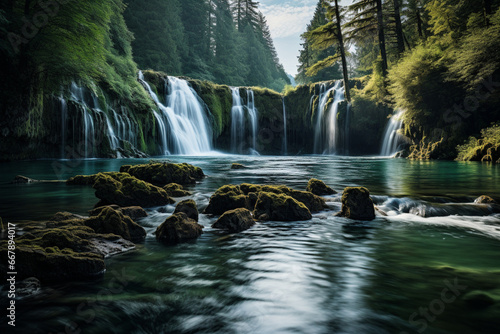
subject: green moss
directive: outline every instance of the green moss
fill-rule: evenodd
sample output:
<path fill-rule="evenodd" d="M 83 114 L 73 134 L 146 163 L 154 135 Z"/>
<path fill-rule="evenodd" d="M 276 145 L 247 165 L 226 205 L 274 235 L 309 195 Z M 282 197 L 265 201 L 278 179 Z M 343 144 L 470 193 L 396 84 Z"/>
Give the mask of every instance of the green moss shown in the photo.
<path fill-rule="evenodd" d="M 170 183 L 163 187 L 163 188 L 167 193 L 169 196 L 176 197 L 183 197 L 191 195 L 191 193 L 185 190 L 183 190 L 183 186 L 179 184 L 175 183 Z"/>
<path fill-rule="evenodd" d="M 174 214 L 170 217 L 165 220 L 165 222 L 158 227 L 155 233 L 156 239 L 160 242 L 167 244 L 176 244 L 182 242 L 184 242 L 198 238 L 202 233 L 202 226 L 198 224 L 192 219 L 188 218 L 188 216 L 184 213 L 180 212 Z"/>
<path fill-rule="evenodd" d="M 157 185 L 164 186 L 171 183 L 188 184 L 194 184 L 197 180 L 201 180 L 205 176 L 201 168 L 185 163 L 180 164 L 166 163 L 151 163 L 147 164 L 131 166 L 127 165 L 121 167 L 120 171 L 129 173 L 131 175 L 141 180 Z"/>
<path fill-rule="evenodd" d="M 292 221 L 308 220 L 312 218 L 310 211 L 304 204 L 285 194 L 278 194 L 267 192 L 260 192 L 253 214 L 257 218 L 263 220 Z"/>
<path fill-rule="evenodd" d="M 308 181 L 308 182 L 306 190 L 314 194 L 319 196 L 336 194 L 337 192 L 330 187 L 326 185 L 323 181 L 313 178 Z"/>

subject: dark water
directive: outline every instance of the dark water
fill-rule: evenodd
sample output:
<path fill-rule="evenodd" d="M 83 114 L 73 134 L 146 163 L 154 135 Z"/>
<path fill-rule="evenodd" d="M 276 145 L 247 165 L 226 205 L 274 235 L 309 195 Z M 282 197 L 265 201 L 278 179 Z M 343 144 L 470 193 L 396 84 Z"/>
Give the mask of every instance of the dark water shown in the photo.
<path fill-rule="evenodd" d="M 200 221 L 205 227 L 204 233 L 196 242 L 169 247 L 158 244 L 151 233 L 169 216 L 152 209 L 142 224 L 148 231 L 148 237 L 136 250 L 107 260 L 108 270 L 103 280 L 91 283 L 76 283 L 47 287 L 38 295 L 18 302 L 18 320 L 16 332 L 39 333 L 411 333 L 498 333 L 500 325 L 500 216 L 489 208 L 471 205 L 475 197 L 484 194 L 500 198 L 500 169 L 495 166 L 473 163 L 439 162 L 419 162 L 372 158 L 306 157 L 171 157 L 172 162 L 187 162 L 200 166 L 209 177 L 190 189 L 200 208 L 204 208 L 214 190 L 223 184 L 248 182 L 286 185 L 303 190 L 309 178 L 318 177 L 339 191 L 349 185 L 363 185 L 369 188 L 376 202 L 389 216 L 362 223 L 332 216 L 340 207 L 337 196 L 329 197 L 330 210 L 315 215 L 311 221 L 291 223 L 264 222 L 242 233 L 228 234 L 209 228 L 215 219 L 201 215 Z M 52 184 L 10 185 L 5 183 L 19 173 L 38 179 L 64 179 L 72 175 L 117 170 L 123 164 L 144 162 L 139 160 L 84 160 L 61 173 L 54 171 L 53 161 L 21 162 L 0 165 L 0 216 L 6 221 L 47 218 L 61 210 L 84 214 L 97 202 L 91 188 Z M 488 295 L 495 304 L 480 309 L 469 302 L 474 294 Z M 249 169 L 229 170 L 231 162 L 243 162 Z"/>

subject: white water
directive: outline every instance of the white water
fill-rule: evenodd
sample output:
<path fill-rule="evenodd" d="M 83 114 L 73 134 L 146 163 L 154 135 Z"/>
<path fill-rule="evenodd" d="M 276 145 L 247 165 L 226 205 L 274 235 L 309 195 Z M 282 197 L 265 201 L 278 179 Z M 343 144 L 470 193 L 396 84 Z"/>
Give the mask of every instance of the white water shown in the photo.
<path fill-rule="evenodd" d="M 60 97 L 61 119 L 61 136 L 62 140 L 61 155 L 61 159 L 65 159 L 66 136 L 67 117 L 68 109 L 66 100 L 62 97 Z"/>
<path fill-rule="evenodd" d="M 344 89 L 342 86 L 342 81 L 338 80 L 333 87 L 327 90 L 325 82 L 321 84 L 320 89 L 319 101 L 316 114 L 316 120 L 314 144 L 314 153 L 317 154 L 325 153 L 329 154 L 333 154 L 337 153 L 337 137 L 338 129 L 337 114 L 339 105 L 344 99 Z M 329 110 L 325 111 L 326 105 L 331 96 L 332 93 L 334 100 L 330 106 Z"/>
<path fill-rule="evenodd" d="M 258 118 L 258 111 L 255 105 L 255 99 L 253 89 L 246 89 L 247 97 L 247 102 L 246 106 L 243 106 L 243 101 L 240 94 L 240 88 L 236 87 L 231 87 L 233 104 L 231 111 L 231 151 L 234 153 L 243 153 L 246 145 L 245 139 L 246 127 L 246 121 L 245 110 L 247 111 L 249 124 L 250 122 L 249 134 L 251 142 L 249 146 L 248 151 L 253 155 L 258 155 L 257 148 Z"/>
<path fill-rule="evenodd" d="M 245 123 L 244 110 L 241 97 L 240 96 L 239 87 L 231 87 L 233 104 L 231 110 L 231 152 L 236 153 L 242 148 L 239 146 L 243 144 L 244 133 L 245 129 Z"/>
<path fill-rule="evenodd" d="M 381 151 L 381 156 L 392 156 L 397 152 L 398 146 L 401 142 L 402 137 L 399 131 L 402 127 L 403 124 L 402 119 L 403 111 L 400 111 L 390 119 L 385 131 L 384 138 Z"/>
<path fill-rule="evenodd" d="M 258 124 L 258 112 L 256 108 L 255 107 L 255 102 L 254 94 L 253 90 L 249 89 L 247 89 L 247 109 L 249 117 L 251 129 L 252 139 L 252 145 L 251 149 L 255 152 L 257 152 L 256 148 Z"/>
<path fill-rule="evenodd" d="M 166 97 L 166 105 L 162 104 L 159 100 L 157 95 L 153 92 L 150 86 L 144 79 L 143 73 L 139 71 L 139 80 L 148 91 L 158 107 L 158 112 L 154 112 L 161 137 L 161 153 L 165 155 L 171 154 L 190 155 L 197 155 L 211 151 L 212 131 L 205 113 L 205 109 L 196 93 L 189 85 L 187 81 L 173 77 L 169 77 L 165 83 L 169 88 Z"/>
<path fill-rule="evenodd" d="M 282 153 L 283 155 L 287 155 L 288 154 L 288 150 L 287 131 L 287 127 L 286 110 L 285 99 L 283 96 L 283 117 L 284 129 L 283 144 Z"/>

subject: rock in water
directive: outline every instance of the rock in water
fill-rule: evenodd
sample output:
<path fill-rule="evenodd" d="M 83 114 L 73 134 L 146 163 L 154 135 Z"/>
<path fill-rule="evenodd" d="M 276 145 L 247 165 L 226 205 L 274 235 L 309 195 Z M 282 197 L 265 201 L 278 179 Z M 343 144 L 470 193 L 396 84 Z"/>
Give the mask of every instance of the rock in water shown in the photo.
<path fill-rule="evenodd" d="M 198 222 L 199 216 L 199 214 L 196 203 L 194 200 L 190 199 L 189 200 L 185 200 L 178 203 L 175 209 L 174 214 L 182 212 L 186 214 L 188 218 L 190 218 Z"/>
<path fill-rule="evenodd" d="M 248 229 L 253 226 L 255 222 L 250 211 L 243 208 L 238 208 L 240 209 L 231 210 L 224 213 L 211 227 L 221 229 L 227 230 L 230 232 L 239 232 Z"/>
<path fill-rule="evenodd" d="M 187 191 L 183 190 L 183 186 L 179 184 L 175 183 L 170 183 L 163 187 L 163 189 L 167 192 L 169 196 L 176 197 L 183 197 L 191 195 L 191 193 Z"/>
<path fill-rule="evenodd" d="M 319 196 L 330 195 L 338 193 L 330 187 L 326 185 L 323 181 L 317 179 L 311 178 L 308 182 L 307 188 L 306 189 L 307 191 Z"/>
<path fill-rule="evenodd" d="M 160 225 L 155 232 L 157 240 L 165 244 L 176 244 L 196 239 L 202 234 L 202 226 L 192 219 L 188 218 L 188 216 L 184 213 L 180 212 L 173 215 L 165 220 L 165 222 Z"/>
<path fill-rule="evenodd" d="M 217 190 L 211 197 L 209 204 L 203 213 L 216 215 L 220 215 L 227 211 L 232 210 L 239 208 L 249 208 L 249 201 L 248 197 L 242 192 L 239 186 L 231 185 L 225 185 Z"/>
<path fill-rule="evenodd" d="M 14 184 L 25 184 L 34 183 L 38 182 L 38 181 L 25 176 L 19 175 L 17 175 L 11 183 Z"/>
<path fill-rule="evenodd" d="M 135 165 L 136 166 L 125 165 L 120 168 L 120 172 L 125 172 L 141 180 L 160 186 L 164 186 L 171 183 L 177 183 L 182 185 L 193 184 L 198 180 L 202 180 L 205 176 L 201 168 L 185 163 L 180 164 L 166 163 L 149 163 L 151 164 Z"/>
<path fill-rule="evenodd" d="M 101 200 L 100 204 L 116 204 L 122 207 L 135 206 L 147 207 L 162 206 L 176 202 L 169 197 L 165 190 L 131 176 L 126 173 L 116 173 L 113 175 L 106 175 L 100 172 L 96 177 L 93 186 L 96 191 L 95 195 Z"/>
<path fill-rule="evenodd" d="M 347 187 L 344 191 L 342 197 L 342 207 L 341 211 L 336 215 L 339 216 L 359 220 L 371 220 L 375 219 L 375 211 L 373 202 L 370 197 L 369 190 L 363 187 Z"/>
<path fill-rule="evenodd" d="M 136 206 L 124 207 L 122 208 L 117 205 L 109 205 L 107 206 L 101 206 L 89 211 L 89 216 L 97 216 L 101 213 L 104 208 L 108 207 L 120 212 L 124 215 L 129 217 L 133 220 L 135 221 L 140 218 L 147 217 L 148 215 L 146 211 L 142 208 L 140 206 Z"/>
<path fill-rule="evenodd" d="M 85 225 L 93 229 L 96 233 L 103 234 L 113 234 L 118 235 L 125 239 L 134 242 L 139 242 L 145 239 L 146 233 L 145 229 L 136 223 L 128 216 L 124 216 L 121 212 L 110 207 L 103 207 L 97 216 L 91 217 L 85 221 Z"/>
<path fill-rule="evenodd" d="M 484 195 L 483 195 L 479 197 L 473 202 L 476 204 L 496 204 L 497 202 L 492 198 L 488 196 Z"/>
<path fill-rule="evenodd" d="M 258 219 L 264 220 L 287 221 L 299 221 L 310 220 L 312 216 L 308 208 L 302 203 L 289 196 L 282 194 L 276 194 L 268 192 L 260 192 L 253 214 Z"/>
<path fill-rule="evenodd" d="M 247 167 L 242 164 L 237 163 L 234 163 L 231 165 L 231 169 L 244 169 Z"/>

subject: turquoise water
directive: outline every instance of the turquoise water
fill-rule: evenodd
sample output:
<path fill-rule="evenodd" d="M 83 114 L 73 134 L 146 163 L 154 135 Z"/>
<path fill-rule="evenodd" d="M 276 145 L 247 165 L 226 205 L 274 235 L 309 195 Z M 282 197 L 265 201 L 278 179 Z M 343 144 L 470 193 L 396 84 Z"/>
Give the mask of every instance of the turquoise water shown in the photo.
<path fill-rule="evenodd" d="M 239 234 L 227 234 L 209 227 L 215 219 L 201 214 L 200 223 L 205 226 L 204 233 L 196 242 L 169 247 L 157 244 L 152 233 L 169 215 L 152 208 L 141 224 L 148 230 L 148 237 L 136 250 L 107 259 L 107 271 L 102 281 L 46 286 L 39 295 L 18 302 L 18 332 L 31 333 L 354 333 L 497 333 L 500 326 L 500 215 L 471 206 L 475 196 L 486 194 L 500 199 L 500 168 L 491 165 L 437 161 L 425 162 L 375 158 L 218 156 L 214 157 L 168 157 L 171 162 L 188 162 L 201 167 L 209 177 L 190 189 L 201 210 L 205 207 L 211 194 L 222 184 L 247 182 L 287 185 L 297 189 L 304 189 L 310 177 L 320 178 L 340 192 L 345 186 L 362 185 L 369 188 L 376 202 L 389 216 L 363 223 L 333 216 L 340 208 L 339 196 L 328 197 L 329 210 L 313 215 L 311 222 L 265 222 Z M 0 165 L 0 216 L 6 221 L 44 219 L 61 210 L 84 214 L 97 202 L 90 187 L 69 187 L 62 183 L 12 185 L 6 183 L 18 174 L 45 180 L 64 179 L 73 175 L 118 170 L 121 165 L 144 162 L 140 160 L 87 160 L 76 162 L 63 173 L 54 171 L 54 161 L 19 162 Z M 472 307 L 467 301 L 473 293 L 488 294 L 497 303 L 485 308 Z M 248 169 L 229 170 L 232 162 L 244 163 Z M 458 286 L 454 294 L 449 288 L 449 284 Z M 172 212 L 175 206 L 167 206 L 167 211 Z"/>

